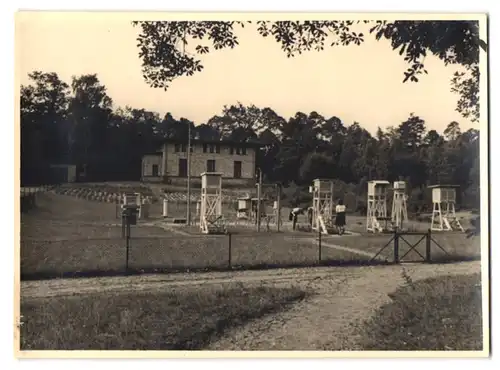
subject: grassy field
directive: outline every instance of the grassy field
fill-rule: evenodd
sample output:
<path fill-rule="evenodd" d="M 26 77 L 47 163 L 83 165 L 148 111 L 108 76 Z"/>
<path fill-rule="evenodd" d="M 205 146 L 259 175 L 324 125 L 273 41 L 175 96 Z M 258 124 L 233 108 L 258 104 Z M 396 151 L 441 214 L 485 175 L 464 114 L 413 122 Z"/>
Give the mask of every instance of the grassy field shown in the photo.
<path fill-rule="evenodd" d="M 86 276 L 122 273 L 126 270 L 127 253 L 125 240 L 121 238 L 121 229 L 114 204 L 94 202 L 67 196 L 48 193 L 38 196 L 37 209 L 21 217 L 21 270 L 23 279 L 80 275 Z M 320 253 L 315 234 L 303 232 L 265 232 L 257 233 L 248 228 L 231 227 L 231 243 L 228 236 L 201 236 L 197 227 L 183 228 L 183 235 L 157 227 L 141 225 L 132 227 L 132 238 L 129 245 L 129 272 L 139 271 L 148 272 L 211 269 L 242 268 L 269 268 L 279 266 L 301 266 L 319 263 Z M 321 250 L 321 263 L 339 265 L 366 263 L 391 239 L 391 235 L 364 235 L 359 236 L 323 237 L 324 245 Z M 479 238 L 467 239 L 464 234 L 448 233 L 434 233 L 433 238 L 447 253 L 443 252 L 433 241 L 431 248 L 433 261 L 480 258 Z M 423 258 L 413 251 L 405 255 L 410 248 L 404 241 L 415 244 L 420 237 L 406 236 L 400 242 L 400 258 L 404 261 L 417 261 Z M 392 242 L 379 256 L 392 262 L 393 256 Z M 425 239 L 415 248 L 425 257 Z M 346 247 L 363 251 L 366 255 L 343 250 L 334 246 Z M 194 235 L 184 235 L 189 231 Z"/>
<path fill-rule="evenodd" d="M 245 235 L 232 236 L 230 249 L 228 236 L 219 236 L 187 237 L 178 235 L 166 237 L 137 237 L 130 240 L 129 255 L 129 271 L 156 272 L 211 269 L 242 268 L 261 268 L 301 266 L 318 264 L 320 256 L 318 244 L 308 237 L 290 238 L 276 234 L 255 236 Z M 126 252 L 125 241 L 120 238 L 44 241 L 26 241 L 22 243 L 21 264 L 23 278 L 77 275 L 98 275 L 124 272 L 126 264 Z M 328 264 L 359 264 L 367 261 L 368 257 L 341 250 L 322 248 L 321 262 Z"/>
<path fill-rule="evenodd" d="M 360 344 L 363 350 L 395 350 L 399 351 L 424 350 L 482 350 L 482 314 L 481 281 L 479 273 L 474 275 L 451 276 L 428 279 L 422 281 L 412 282 L 397 291 L 391 296 L 392 302 L 380 308 L 378 312 L 367 322 L 363 329 Z"/>
<path fill-rule="evenodd" d="M 68 196 L 52 194 L 45 194 L 38 199 L 38 208 L 31 213 L 21 217 L 21 270 L 23 279 L 30 279 L 76 275 L 98 275 L 120 273 L 125 271 L 127 257 L 125 240 L 121 238 L 121 228 L 115 214 L 114 204 L 87 201 Z M 129 272 L 138 271 L 149 272 L 208 269 L 245 268 L 268 268 L 278 266 L 300 266 L 316 264 L 320 258 L 318 245 L 311 233 L 256 233 L 249 231 L 237 233 L 236 227 L 230 241 L 228 236 L 184 235 L 157 227 L 139 225 L 132 227 L 132 238 L 129 245 Z M 328 248 L 322 248 L 321 259 L 323 263 L 350 264 L 365 263 L 368 258 L 350 252 Z"/>
<path fill-rule="evenodd" d="M 24 323 L 21 327 L 21 350 L 200 350 L 213 340 L 219 337 L 229 328 L 244 324 L 249 321 L 287 308 L 291 304 L 304 298 L 307 294 L 297 288 L 289 288 L 247 287 L 236 284 L 228 287 L 209 286 L 193 290 L 168 288 L 168 291 L 121 293 L 23 300 L 20 307 Z"/>
<path fill-rule="evenodd" d="M 480 237 L 471 238 L 467 238 L 464 233 L 454 232 L 436 232 L 431 234 L 431 260 L 435 262 L 448 261 L 480 259 L 481 255 Z M 337 237 L 325 238 L 324 241 L 331 240 L 337 244 L 345 246 L 360 249 L 375 254 L 379 252 L 393 237 L 389 234 L 363 234 L 359 236 L 344 237 L 340 238 Z M 399 238 L 399 256 L 401 261 L 422 261 L 426 254 L 426 240 L 419 235 L 406 235 Z M 392 261 L 394 256 L 394 242 L 391 242 L 379 255 Z M 415 245 L 417 246 L 412 250 L 410 249 Z"/>

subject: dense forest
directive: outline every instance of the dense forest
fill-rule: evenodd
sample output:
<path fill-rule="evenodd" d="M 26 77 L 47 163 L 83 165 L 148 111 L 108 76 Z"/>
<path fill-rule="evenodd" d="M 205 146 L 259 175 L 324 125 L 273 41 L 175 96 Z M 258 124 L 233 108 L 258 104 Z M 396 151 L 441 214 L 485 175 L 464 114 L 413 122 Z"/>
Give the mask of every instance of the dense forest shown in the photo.
<path fill-rule="evenodd" d="M 85 75 L 73 78 L 70 85 L 60 79 L 57 74 L 36 71 L 30 74 L 31 83 L 21 87 L 21 180 L 23 185 L 56 182 L 49 169 L 50 164 L 74 164 L 85 168 L 86 181 L 134 181 L 140 179 L 141 158 L 146 153 L 157 150 L 163 138 L 187 138 L 190 125 L 192 137 L 229 139 L 237 141 L 253 140 L 264 144 L 257 157 L 257 166 L 262 169 L 265 182 L 283 183 L 285 196 L 297 203 L 308 193 L 304 191 L 314 178 L 335 178 L 338 191 L 363 197 L 366 191 L 366 182 L 371 179 L 406 180 L 410 189 L 410 206 L 416 211 L 425 209 L 430 205 L 428 185 L 442 183 L 460 185 L 459 203 L 462 207 L 475 208 L 479 207 L 479 131 L 474 129 L 462 132 L 458 122 L 450 122 L 443 133 L 427 130 L 424 118 L 410 112 L 406 122 L 395 122 L 392 127 L 381 128 L 373 135 L 357 122 L 348 124 L 339 117 L 324 117 L 317 112 L 298 112 L 291 118 L 282 117 L 268 107 L 245 106 L 237 102 L 223 108 L 222 112 L 203 123 L 174 117 L 169 112 L 162 118 L 158 113 L 130 107 L 114 109 L 112 99 L 96 75 Z"/>

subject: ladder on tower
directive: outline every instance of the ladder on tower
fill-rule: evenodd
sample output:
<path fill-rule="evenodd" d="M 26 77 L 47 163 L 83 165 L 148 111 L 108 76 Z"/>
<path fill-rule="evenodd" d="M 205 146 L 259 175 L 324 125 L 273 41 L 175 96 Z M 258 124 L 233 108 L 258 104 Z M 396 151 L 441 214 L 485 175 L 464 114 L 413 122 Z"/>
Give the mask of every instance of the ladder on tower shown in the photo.
<path fill-rule="evenodd" d="M 377 232 L 379 233 L 383 233 L 389 231 L 393 228 L 392 225 L 392 221 L 390 224 L 391 226 L 388 225 L 391 220 L 389 217 L 384 217 L 370 216 L 368 222 L 368 226 L 367 230 L 375 233 Z"/>
<path fill-rule="evenodd" d="M 465 231 L 457 217 L 455 212 L 456 192 L 456 186 L 452 185 L 434 185 L 429 187 L 432 188 L 432 192 L 433 210 L 431 220 L 431 230 L 442 231 L 458 231 L 465 232 Z"/>
<path fill-rule="evenodd" d="M 222 208 L 221 203 L 222 199 L 221 184 L 221 173 L 201 173 L 202 179 L 201 199 L 200 208 L 200 228 L 202 233 L 207 234 L 227 234 L 226 221 L 222 213 Z"/>
<path fill-rule="evenodd" d="M 390 183 L 384 180 L 371 180 L 368 183 L 367 220 L 366 230 L 369 232 L 380 233 L 387 231 L 387 221 L 391 219 L 387 217 L 387 189 Z M 383 226 L 381 221 L 385 221 Z"/>
<path fill-rule="evenodd" d="M 206 234 L 223 234 L 227 233 L 226 220 L 222 214 L 218 215 L 217 213 L 218 197 L 213 197 L 205 196 L 204 203 L 205 208 L 201 220 L 200 224 L 202 232 Z"/>
<path fill-rule="evenodd" d="M 443 220 L 448 230 L 458 231 L 465 232 L 464 228 L 462 226 L 457 217 L 455 217 L 443 216 Z"/>
<path fill-rule="evenodd" d="M 367 231 L 375 233 L 382 233 L 390 230 L 388 223 L 392 219 L 384 214 L 386 213 L 385 209 L 381 208 L 376 209 L 372 204 L 369 204 L 369 209 L 367 219 Z"/>
<path fill-rule="evenodd" d="M 431 230 L 436 231 L 457 231 L 466 232 L 455 214 L 454 204 L 447 206 L 445 211 L 443 212 L 441 208 L 441 204 L 435 203 L 434 205 L 431 222 Z"/>
<path fill-rule="evenodd" d="M 325 221 L 325 220 L 322 215 L 319 215 L 317 220 L 320 228 L 320 232 L 325 235 L 327 235 L 335 233 L 336 230 L 334 226 L 333 221 L 329 219 Z"/>
<path fill-rule="evenodd" d="M 218 216 L 212 215 L 203 217 L 201 221 L 202 232 L 206 234 L 227 234 L 227 229 L 225 220 L 222 215 Z"/>
<path fill-rule="evenodd" d="M 369 228 L 375 232 L 383 232 L 383 229 L 377 217 L 375 216 L 371 216 L 371 228 Z"/>
<path fill-rule="evenodd" d="M 332 217 L 333 211 L 333 181 L 326 179 L 315 179 L 312 186 L 310 187 L 310 191 L 313 195 L 312 216 L 312 230 L 319 232 L 326 235 L 333 233 L 335 233 L 335 229 L 333 225 Z"/>
<path fill-rule="evenodd" d="M 397 230 L 395 229 L 402 230 L 404 223 L 408 221 L 407 206 L 406 207 L 407 201 L 407 195 L 403 193 L 398 189 L 395 189 L 393 200 L 391 216 L 391 221 L 390 225 L 392 230 Z"/>

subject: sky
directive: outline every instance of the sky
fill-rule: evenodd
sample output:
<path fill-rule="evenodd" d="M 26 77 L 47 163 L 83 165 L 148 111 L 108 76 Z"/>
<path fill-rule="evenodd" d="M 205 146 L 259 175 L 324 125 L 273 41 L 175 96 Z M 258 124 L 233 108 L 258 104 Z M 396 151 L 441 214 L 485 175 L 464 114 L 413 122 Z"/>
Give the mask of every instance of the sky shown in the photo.
<path fill-rule="evenodd" d="M 479 124 L 471 123 L 455 111 L 458 96 L 450 91 L 450 80 L 457 67 L 447 65 L 430 55 L 423 61 L 429 74 L 422 77 L 418 83 L 402 83 L 407 64 L 386 40 L 377 41 L 369 34 L 362 46 L 327 47 L 321 52 L 312 51 L 289 59 L 272 38 L 263 38 L 251 26 L 238 31 L 239 46 L 234 49 L 215 51 L 201 57 L 204 70 L 192 76 L 176 78 L 167 91 L 150 87 L 143 78 L 136 39 L 140 29 L 132 27 L 129 19 L 67 13 L 56 15 L 49 13 L 30 13 L 16 19 L 17 71 L 21 84 L 29 84 L 28 73 L 37 70 L 57 73 L 61 79 L 70 84 L 72 76 L 95 73 L 113 100 L 114 108 L 129 106 L 158 112 L 162 117 L 169 111 L 175 118 L 185 117 L 198 124 L 206 122 L 214 115 L 221 114 L 224 106 L 240 102 L 245 105 L 253 104 L 260 108 L 269 107 L 287 119 L 299 111 L 306 113 L 315 111 L 327 118 L 337 116 L 347 125 L 357 122 L 374 134 L 379 127 L 396 126 L 407 119 L 412 112 L 425 120 L 427 128 L 442 132 L 451 121 L 458 121 L 463 131 L 472 128 L 479 129 Z"/>

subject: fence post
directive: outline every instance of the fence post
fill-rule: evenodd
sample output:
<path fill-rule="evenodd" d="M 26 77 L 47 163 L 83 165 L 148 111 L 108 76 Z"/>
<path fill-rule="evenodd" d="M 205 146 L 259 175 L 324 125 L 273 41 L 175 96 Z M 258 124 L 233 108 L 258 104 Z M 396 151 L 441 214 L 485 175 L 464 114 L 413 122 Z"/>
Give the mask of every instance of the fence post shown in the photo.
<path fill-rule="evenodd" d="M 228 265 L 231 270 L 232 262 L 232 235 L 229 231 L 228 236 Z"/>
<path fill-rule="evenodd" d="M 129 258 L 130 240 L 130 224 L 131 223 L 127 222 L 126 229 L 126 273 L 128 273 L 129 269 Z"/>
<path fill-rule="evenodd" d="M 122 213 L 121 215 L 122 231 L 122 238 L 125 238 L 126 236 L 126 222 L 125 217 Z"/>
<path fill-rule="evenodd" d="M 395 231 L 394 234 L 394 263 L 399 263 L 399 235 L 398 231 Z"/>
<path fill-rule="evenodd" d="M 428 229 L 428 231 L 426 237 L 426 262 L 431 262 L 431 229 Z"/>
<path fill-rule="evenodd" d="M 319 262 L 323 261 L 322 260 L 322 235 L 321 230 L 322 229 L 318 228 L 318 254 Z"/>

